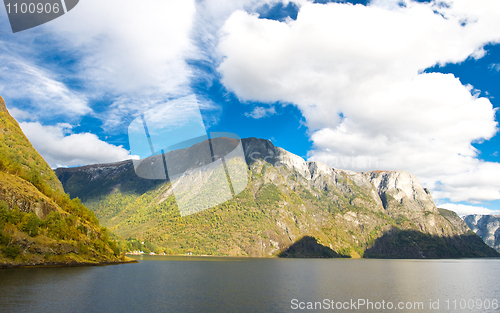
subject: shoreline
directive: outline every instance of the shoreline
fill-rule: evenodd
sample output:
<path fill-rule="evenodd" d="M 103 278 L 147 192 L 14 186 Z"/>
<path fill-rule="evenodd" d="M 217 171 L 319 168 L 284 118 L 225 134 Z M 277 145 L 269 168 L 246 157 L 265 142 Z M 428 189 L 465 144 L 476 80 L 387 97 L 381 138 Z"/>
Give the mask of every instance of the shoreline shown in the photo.
<path fill-rule="evenodd" d="M 126 254 L 127 256 L 140 257 L 144 256 L 149 257 L 183 257 L 190 258 L 188 257 L 199 258 L 223 258 L 246 259 L 300 259 L 323 260 L 329 259 L 334 260 L 400 260 L 419 261 L 442 260 L 486 260 L 491 259 L 496 260 L 500 260 L 500 257 L 467 257 L 451 258 L 453 257 L 445 258 L 362 258 L 343 258 L 339 257 L 335 258 L 319 257 L 290 257 L 268 256 L 262 256 L 258 257 L 250 256 L 233 256 L 225 255 L 227 256 L 207 255 L 197 255 L 175 254 L 168 254 L 164 255 L 158 254 L 153 255 L 147 254 Z"/>
<path fill-rule="evenodd" d="M 138 261 L 132 258 L 126 257 L 126 260 L 107 261 L 99 262 L 76 262 L 66 263 L 60 262 L 62 263 L 54 262 L 56 263 L 33 264 L 34 265 L 26 264 L 0 264 L 0 269 L 24 268 L 44 268 L 67 267 L 75 267 L 98 266 L 102 266 L 115 265 L 133 263 L 139 263 Z"/>

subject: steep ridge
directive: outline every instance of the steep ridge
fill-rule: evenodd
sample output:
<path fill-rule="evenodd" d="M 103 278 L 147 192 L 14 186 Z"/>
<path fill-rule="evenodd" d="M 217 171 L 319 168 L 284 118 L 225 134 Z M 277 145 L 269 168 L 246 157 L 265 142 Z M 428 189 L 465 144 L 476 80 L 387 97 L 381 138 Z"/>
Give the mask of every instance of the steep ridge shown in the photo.
<path fill-rule="evenodd" d="M 64 192 L 61 184 L 54 172 L 32 146 L 17 123 L 9 114 L 3 99 L 0 96 L 0 267 L 39 265 L 70 265 L 112 263 L 123 261 L 116 246 L 105 229 L 99 227 L 98 221 L 94 214 L 82 205 L 78 199 L 72 200 Z"/>
<path fill-rule="evenodd" d="M 55 174 L 50 167 L 36 151 L 31 144 L 22 131 L 18 123 L 10 115 L 6 107 L 4 100 L 0 96 L 0 135 L 2 139 L 0 142 L 0 168 L 8 168 L 12 172 L 20 172 L 34 168 L 38 171 L 43 181 L 51 188 L 59 191 L 63 191 L 62 185 Z"/>
<path fill-rule="evenodd" d="M 470 229 L 457 227 L 437 209 L 429 192 L 422 187 L 413 175 L 400 171 L 382 171 L 361 173 L 331 168 L 319 162 L 307 162 L 298 156 L 273 145 L 270 141 L 254 138 L 242 139 L 250 179 L 247 188 L 235 198 L 206 211 L 180 218 L 169 182 L 140 179 L 136 176 L 131 162 L 55 170 L 71 197 L 80 197 L 105 225 L 122 237 L 154 243 L 157 251 L 178 254 L 186 253 L 220 255 L 268 256 L 278 255 L 307 257 L 308 253 L 291 247 L 316 247 L 311 255 L 317 257 L 319 251 L 323 251 L 326 257 L 334 255 L 344 257 L 424 258 L 499 256 L 496 252 L 488 247 Z M 318 249 L 316 244 L 322 245 L 326 249 Z M 95 177 L 96 171 L 103 172 Z M 448 212 L 448 218 L 455 213 Z M 118 167 L 123 168 L 116 174 Z"/>
<path fill-rule="evenodd" d="M 468 215 L 464 217 L 465 223 L 480 237 L 483 239 L 486 244 L 493 248 L 500 253 L 500 215 Z"/>

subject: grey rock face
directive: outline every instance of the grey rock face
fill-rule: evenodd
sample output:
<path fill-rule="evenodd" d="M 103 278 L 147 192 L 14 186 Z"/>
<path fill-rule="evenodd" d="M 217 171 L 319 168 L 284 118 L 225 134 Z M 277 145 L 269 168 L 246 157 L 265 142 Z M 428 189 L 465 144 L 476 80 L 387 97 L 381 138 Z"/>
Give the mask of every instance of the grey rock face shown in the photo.
<path fill-rule="evenodd" d="M 128 170 L 133 169 L 133 165 L 132 160 L 127 160 L 114 163 L 99 164 L 89 165 L 81 167 L 71 168 L 60 168 L 56 169 L 56 173 L 58 177 L 64 184 L 66 176 L 65 174 L 67 173 L 71 174 L 75 172 L 81 172 L 85 173 L 89 175 L 91 181 L 96 179 L 103 178 L 110 178 L 115 177 L 124 172 Z"/>
<path fill-rule="evenodd" d="M 430 193 L 422 187 L 415 176 L 409 173 L 402 171 L 394 171 L 386 172 L 375 171 L 364 173 L 377 190 L 380 196 L 388 195 L 395 199 L 398 202 L 413 210 L 437 212 L 437 209 Z"/>
<path fill-rule="evenodd" d="M 313 186 L 319 189 L 325 189 L 330 182 L 344 193 L 349 192 L 354 192 L 352 186 L 362 190 L 365 194 L 369 195 L 376 204 L 382 206 L 387 210 L 391 204 L 393 206 L 398 203 L 406 208 L 410 211 L 417 211 L 421 212 L 426 211 L 438 213 L 436 206 L 430 193 L 422 187 L 415 176 L 409 173 L 402 171 L 376 171 L 359 173 L 347 170 L 335 169 L 316 161 L 306 161 L 300 157 L 281 148 L 275 147 L 270 141 L 253 138 L 243 139 L 243 144 L 248 163 L 250 164 L 260 159 L 268 162 L 275 166 L 285 166 L 296 171 L 308 180 L 310 180 Z M 395 200 L 391 203 L 387 199 Z"/>
<path fill-rule="evenodd" d="M 480 237 L 481 237 L 486 244 L 500 252 L 500 215 L 469 215 L 464 218 L 465 223 Z"/>

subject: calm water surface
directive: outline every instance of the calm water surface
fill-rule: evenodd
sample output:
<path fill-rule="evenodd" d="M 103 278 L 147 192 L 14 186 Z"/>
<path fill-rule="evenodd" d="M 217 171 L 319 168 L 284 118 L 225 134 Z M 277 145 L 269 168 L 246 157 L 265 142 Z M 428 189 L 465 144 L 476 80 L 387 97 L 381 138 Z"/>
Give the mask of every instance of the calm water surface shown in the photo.
<path fill-rule="evenodd" d="M 144 256 L 138 257 L 139 263 L 97 267 L 5 269 L 0 270 L 0 312 L 296 312 L 300 311 L 309 312 L 322 311 L 293 309 L 299 305 L 307 307 L 307 302 L 321 302 L 323 311 L 339 311 L 325 308 L 324 301 L 336 305 L 360 299 L 372 302 L 373 310 L 358 306 L 340 310 L 346 312 L 500 312 L 491 308 L 494 299 L 500 302 L 500 259 L 438 260 L 355 260 L 333 259 L 265 259 Z M 420 302 L 424 303 L 424 309 L 396 310 L 400 301 L 405 306 Z M 394 310 L 375 309 L 378 301 L 380 306 L 382 302 L 394 304 Z M 436 305 L 439 299 L 439 310 L 429 310 L 430 301 Z M 483 308 L 490 303 L 489 311 Z"/>

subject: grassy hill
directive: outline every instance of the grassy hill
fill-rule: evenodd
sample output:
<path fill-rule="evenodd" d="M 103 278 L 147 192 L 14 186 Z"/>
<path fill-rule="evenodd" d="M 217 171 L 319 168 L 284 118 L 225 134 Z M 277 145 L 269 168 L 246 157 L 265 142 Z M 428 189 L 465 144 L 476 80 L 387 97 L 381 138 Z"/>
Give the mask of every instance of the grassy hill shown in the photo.
<path fill-rule="evenodd" d="M 99 222 L 94 213 L 86 208 L 78 199 L 72 199 L 64 192 L 61 184 L 54 172 L 33 147 L 22 131 L 17 122 L 9 115 L 3 100 L 0 96 L 0 267 L 35 265 L 66 265 L 111 263 L 124 261 L 117 246 L 105 228 L 99 226 Z"/>

